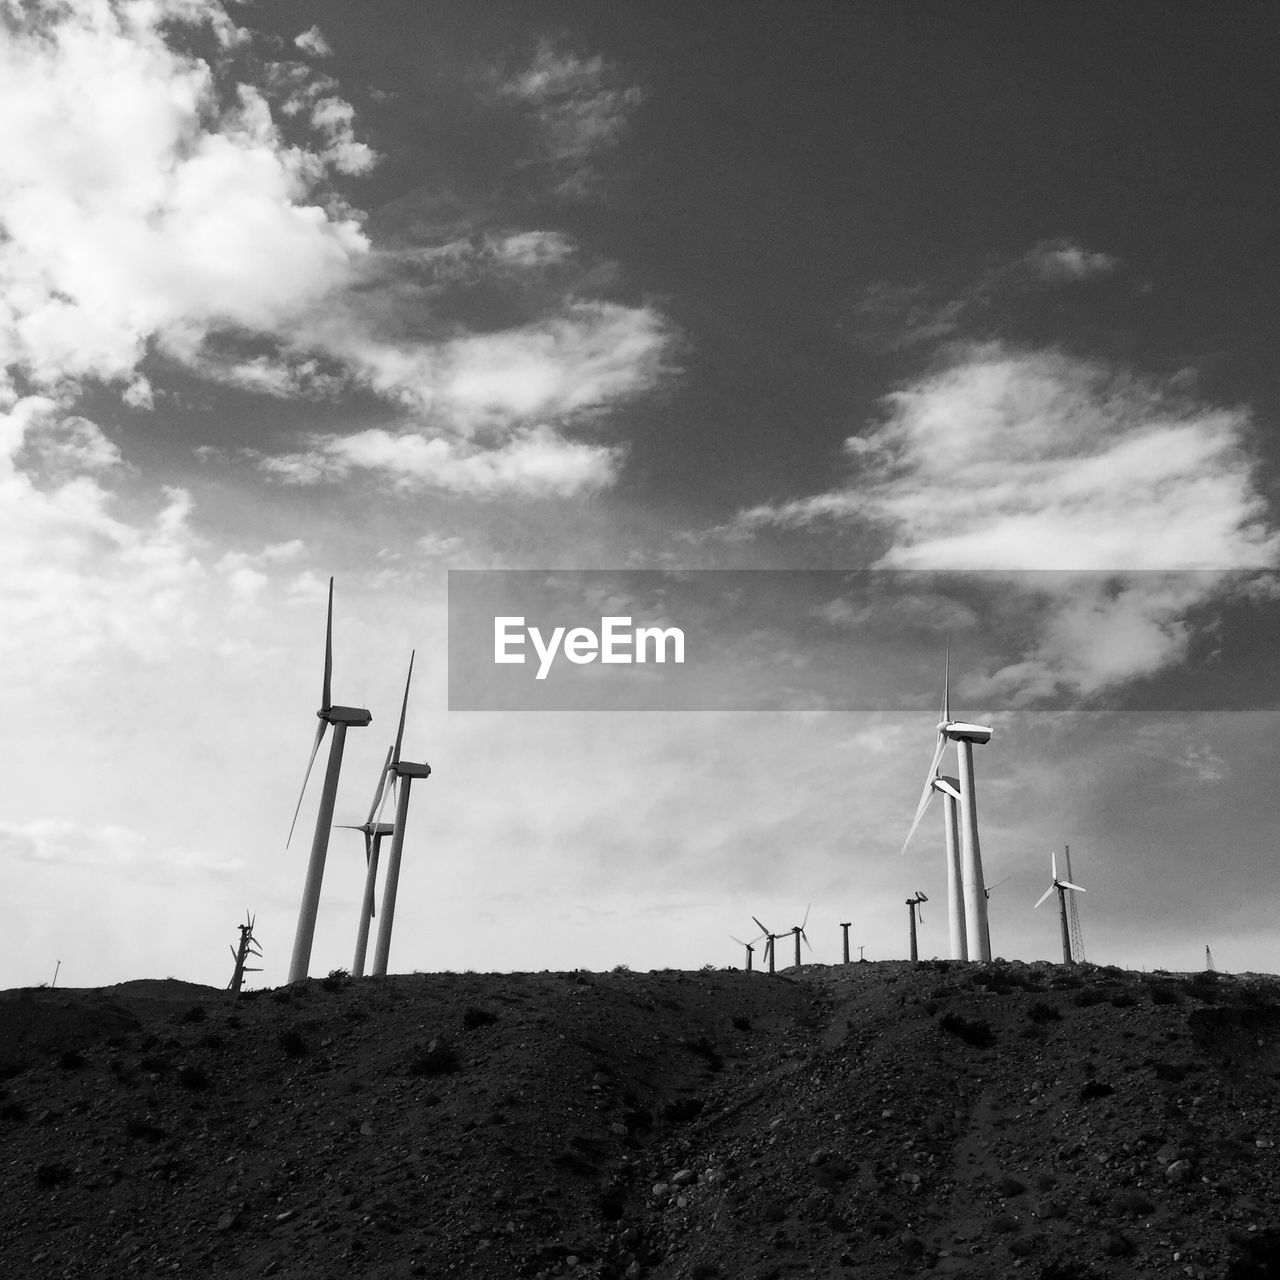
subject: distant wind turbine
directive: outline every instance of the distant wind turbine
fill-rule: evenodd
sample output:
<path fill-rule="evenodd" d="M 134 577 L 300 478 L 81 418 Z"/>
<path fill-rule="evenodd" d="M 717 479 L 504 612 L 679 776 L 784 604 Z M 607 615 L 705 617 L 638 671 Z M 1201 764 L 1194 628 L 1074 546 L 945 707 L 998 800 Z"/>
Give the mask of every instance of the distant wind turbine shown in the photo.
<path fill-rule="evenodd" d="M 917 911 L 922 903 L 928 901 L 927 895 L 917 890 L 914 896 L 906 900 L 909 912 L 910 958 L 912 962 L 918 961 L 917 932 Z M 919 911 L 919 922 L 923 923 L 922 911 Z"/>
<path fill-rule="evenodd" d="M 1005 877 L 994 885 L 984 887 L 984 897 L 989 901 L 992 891 L 1013 877 L 1011 875 Z M 989 906 L 988 904 L 986 927 L 986 935 L 988 951 L 993 955 L 995 955 L 991 947 L 989 923 Z"/>
<path fill-rule="evenodd" d="M 1071 964 L 1073 960 L 1071 948 L 1066 897 L 1066 891 L 1084 892 L 1085 890 L 1080 886 L 1058 878 L 1056 867 L 1056 853 L 1051 853 L 1052 884 L 1035 904 L 1036 909 L 1056 890 L 1058 894 L 1064 964 Z"/>
<path fill-rule="evenodd" d="M 791 931 L 794 937 L 795 957 L 795 966 L 800 967 L 802 963 L 801 952 L 801 939 L 812 953 L 812 946 L 805 931 L 805 927 L 812 905 L 808 904 L 801 925 L 792 926 Z"/>
<path fill-rule="evenodd" d="M 776 971 L 775 962 L 775 938 L 781 935 L 776 935 L 757 918 L 753 916 L 753 920 L 762 931 L 762 935 L 766 940 L 765 952 L 767 960 L 769 973 L 773 975 Z"/>
<path fill-rule="evenodd" d="M 365 823 L 360 825 L 337 824 L 338 829 L 349 829 L 363 832 L 366 857 L 366 874 L 360 912 L 356 946 L 351 973 L 353 977 L 363 977 L 370 921 L 374 918 L 375 885 L 382 839 L 394 831 L 392 824 L 378 822 L 375 817 L 381 804 L 394 748 L 389 746 L 384 764 Z"/>
<path fill-rule="evenodd" d="M 331 576 L 329 584 L 325 653 L 321 706 L 316 714 L 320 720 L 286 846 L 291 840 L 309 776 L 325 732 L 331 724 L 334 730 L 309 861 L 288 978 L 290 984 L 307 978 L 329 838 L 347 728 L 367 726 L 373 720 L 368 709 L 331 705 L 333 597 L 334 580 Z"/>
<path fill-rule="evenodd" d="M 411 653 L 399 723 L 391 760 L 386 770 L 394 785 L 399 784 L 391 847 L 384 883 L 382 914 L 376 944 L 373 971 L 374 976 L 385 976 L 387 972 L 399 874 L 406 826 L 411 784 L 415 778 L 428 778 L 432 772 L 429 764 L 402 761 L 400 756 L 415 653 Z"/>
<path fill-rule="evenodd" d="M 906 850 L 935 789 L 957 802 L 957 810 L 944 809 L 944 817 L 954 823 L 957 815 L 959 830 L 959 880 L 962 889 L 964 944 L 968 954 L 955 958 L 960 935 L 959 902 L 951 899 L 951 886 L 956 882 L 954 846 L 948 837 L 949 928 L 954 958 L 991 960 L 986 927 L 986 906 L 978 829 L 972 745 L 990 742 L 992 727 L 952 719 L 949 704 L 949 651 L 944 671 L 944 689 L 936 747 L 917 809 L 902 850 Z M 956 742 L 959 765 L 959 780 L 943 779 L 938 768 L 948 742 Z"/>
<path fill-rule="evenodd" d="M 761 940 L 760 936 L 748 942 L 742 940 L 733 935 L 729 935 L 733 941 L 745 948 L 745 970 L 750 973 L 753 969 L 753 962 L 754 944 Z"/>

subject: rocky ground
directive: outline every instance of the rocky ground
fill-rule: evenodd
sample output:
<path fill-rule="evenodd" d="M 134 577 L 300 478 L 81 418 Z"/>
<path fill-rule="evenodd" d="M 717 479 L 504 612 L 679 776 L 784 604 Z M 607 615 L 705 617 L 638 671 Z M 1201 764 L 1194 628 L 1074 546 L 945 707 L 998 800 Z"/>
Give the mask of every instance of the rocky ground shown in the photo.
<path fill-rule="evenodd" d="M 1280 1275 L 1280 979 L 1258 976 L 1134 974 L 1110 968 L 932 962 L 813 966 L 774 975 L 736 971 L 414 975 L 352 982 L 343 975 L 240 996 L 170 980 L 83 991 L 30 989 L 0 993 L 0 1275 L 7 1277 L 155 1276 L 594 1277 L 779 1280 L 785 1277 L 1024 1276 L 1052 1280 L 1158 1275 L 1244 1279 Z"/>

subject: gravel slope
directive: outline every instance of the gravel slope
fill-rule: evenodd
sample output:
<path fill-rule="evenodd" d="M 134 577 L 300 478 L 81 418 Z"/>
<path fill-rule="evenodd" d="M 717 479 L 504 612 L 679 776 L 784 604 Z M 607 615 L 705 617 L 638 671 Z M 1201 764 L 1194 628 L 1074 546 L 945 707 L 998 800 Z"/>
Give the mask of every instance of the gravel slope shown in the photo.
<path fill-rule="evenodd" d="M 1254 975 L 1137 975 L 1106 967 L 929 962 L 811 966 L 774 975 L 736 971 L 417 975 L 353 982 L 340 977 L 240 996 L 171 980 L 84 991 L 30 989 L 0 993 L 0 1275 L 7 1277 L 259 1276 L 748 1278 L 1020 1275 L 1048 1280 L 1159 1275 L 1245 1279 L 1280 1275 L 1280 979 Z"/>

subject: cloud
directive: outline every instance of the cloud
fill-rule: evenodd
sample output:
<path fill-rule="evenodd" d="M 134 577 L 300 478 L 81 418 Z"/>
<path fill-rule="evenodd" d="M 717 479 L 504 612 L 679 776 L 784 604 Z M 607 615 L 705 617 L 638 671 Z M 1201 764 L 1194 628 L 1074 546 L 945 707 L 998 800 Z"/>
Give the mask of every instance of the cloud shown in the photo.
<path fill-rule="evenodd" d="M 115 383 L 126 406 L 145 412 L 167 395 L 161 380 L 173 363 L 209 383 L 280 399 L 337 401 L 349 394 L 372 393 L 408 418 L 389 431 L 315 437 L 265 464 L 269 473 L 301 483 L 361 468 L 401 486 L 428 484 L 470 492 L 574 493 L 610 483 L 623 454 L 612 445 L 577 443 L 570 434 L 617 402 L 644 393 L 664 377 L 671 334 L 657 310 L 590 297 L 611 273 L 582 261 L 570 237 L 546 229 L 507 227 L 433 244 L 374 249 L 357 214 L 338 196 L 335 181 L 367 173 L 377 156 L 356 137 L 356 114 L 332 78 L 299 61 L 261 63 L 251 33 L 234 26 L 216 0 L 40 1 L 20 8 L 0 35 L 0 355 L 9 385 L 33 388 L 72 414 L 87 383 Z M 635 94 L 614 87 L 601 59 L 579 59 L 546 47 L 501 91 L 536 115 L 555 162 L 581 166 L 616 133 Z M 311 57 L 326 56 L 328 44 L 315 28 L 295 41 Z"/>
<path fill-rule="evenodd" d="M 948 363 L 884 398 L 882 418 L 868 433 L 846 442 L 854 473 L 839 489 L 741 512 L 737 529 L 804 529 L 836 521 L 878 531 L 884 547 L 876 568 L 1004 572 L 1016 590 L 1045 592 L 1043 581 L 1019 580 L 1019 570 L 1068 570 L 1042 598 L 1037 637 L 1022 660 L 989 674 L 986 692 L 1031 700 L 1063 686 L 1087 695 L 1185 657 L 1190 636 L 1186 616 L 1194 606 L 1235 585 L 1231 573 L 1275 566 L 1280 558 L 1280 533 L 1269 525 L 1265 501 L 1254 483 L 1253 423 L 1247 410 L 1190 401 L 1129 370 L 1053 352 L 989 343 L 954 349 Z"/>
<path fill-rule="evenodd" d="M 7 623 L 0 638 L 0 655 L 14 679 L 34 679 L 38 669 L 71 669 L 104 646 L 122 646 L 147 659 L 159 655 L 173 633 L 191 625 L 191 597 L 203 577 L 198 540 L 188 524 L 192 503 L 186 490 L 167 486 L 156 497 L 158 508 L 150 518 L 120 514 L 124 505 L 94 472 L 112 471 L 118 458 L 113 445 L 88 420 L 63 418 L 49 399 L 29 396 L 0 414 L 0 579 L 4 584 Z M 21 463 L 23 459 L 48 462 L 39 481 Z"/>
<path fill-rule="evenodd" d="M 311 28 L 295 37 L 294 44 L 303 52 L 313 57 L 326 58 L 333 56 L 333 50 L 318 26 L 313 25 Z"/>
<path fill-rule="evenodd" d="M 1019 262 L 1017 266 L 1044 281 L 1052 283 L 1074 282 L 1109 273 L 1119 268 L 1119 260 L 1114 256 L 1101 252 L 1088 250 L 1068 239 L 1040 241 Z"/>
<path fill-rule="evenodd" d="M 616 144 L 644 95 L 638 86 L 619 86 L 609 65 L 599 56 L 583 58 L 548 41 L 541 42 L 528 66 L 497 86 L 497 95 L 530 108 L 538 124 L 542 162 L 550 165 L 557 178 L 556 191 L 562 196 L 581 197 L 596 188 L 598 175 L 594 162 L 598 155 Z"/>
<path fill-rule="evenodd" d="M 344 478 L 356 470 L 380 473 L 406 491 L 429 487 L 482 496 L 516 493 L 527 496 L 567 496 L 608 486 L 614 479 L 620 460 L 619 450 L 562 439 L 548 427 L 535 427 L 515 433 L 499 447 L 482 449 L 436 437 L 432 438 L 411 432 L 398 435 L 376 428 L 345 436 L 318 437 L 308 453 L 264 459 L 263 466 L 278 477 L 298 485 Z"/>
<path fill-rule="evenodd" d="M 853 480 L 839 489 L 787 502 L 759 506 L 741 514 L 742 524 L 798 527 L 833 518 L 860 518 L 880 525 L 892 538 L 879 567 L 945 569 L 1225 569 L 1273 565 L 1280 550 L 1280 535 L 1267 525 L 1265 501 L 1254 486 L 1249 441 L 1253 426 L 1247 410 L 1187 402 L 1164 392 L 1158 383 L 1104 363 L 992 343 L 967 347 L 950 364 L 885 397 L 883 419 L 869 433 L 846 442 L 846 450 L 863 465 Z"/>
<path fill-rule="evenodd" d="M 318 122 L 322 145 L 314 150 L 284 143 L 261 91 L 248 83 L 224 87 L 214 65 L 165 43 L 166 24 L 208 25 L 225 36 L 232 29 L 221 6 L 211 2 L 108 4 L 101 0 L 65 5 L 40 0 L 22 7 L 0 36 L 0 321 L 0 345 L 6 367 L 19 369 L 41 389 L 53 389 L 80 378 L 129 381 L 150 339 L 181 359 L 194 356 L 207 334 L 224 326 L 276 332 L 301 310 L 350 279 L 353 264 L 369 246 L 354 218 L 330 215 L 313 197 L 329 170 L 358 163 L 347 138 L 349 119 L 336 99 L 327 99 Z"/>
<path fill-rule="evenodd" d="M 150 883 L 189 883 L 193 875 L 206 878 L 242 871 L 245 865 L 243 860 L 208 855 L 189 850 L 149 848 L 145 836 L 120 824 L 86 826 L 70 820 L 41 818 L 21 823 L 0 822 L 0 850 L 20 860 L 84 869 L 98 868 Z"/>
<path fill-rule="evenodd" d="M 936 344 L 966 332 L 971 334 L 985 329 L 1000 333 L 1009 322 L 1011 305 L 1042 294 L 1047 289 L 1061 289 L 1118 272 L 1123 264 L 1118 257 L 1085 247 L 1068 238 L 1040 241 L 1020 257 L 995 263 L 970 282 L 948 289 L 922 283 L 896 284 L 882 281 L 871 284 L 847 307 L 847 325 L 856 346 L 878 353 L 897 352 Z"/>
<path fill-rule="evenodd" d="M 432 487 L 467 493 L 519 493 L 562 496 L 602 487 L 613 482 L 624 454 L 618 447 L 569 440 L 563 427 L 590 421 L 614 401 L 639 394 L 657 383 L 666 373 L 667 331 L 661 317 L 651 309 L 578 301 L 558 314 L 517 329 L 465 336 L 430 346 L 382 343 L 351 329 L 342 339 L 347 364 L 368 387 L 413 411 L 413 420 L 398 431 L 376 428 L 345 434 L 315 434 L 302 452 L 261 459 L 265 471 L 296 484 L 307 484 L 347 476 L 354 468 L 382 474 L 402 488 Z"/>

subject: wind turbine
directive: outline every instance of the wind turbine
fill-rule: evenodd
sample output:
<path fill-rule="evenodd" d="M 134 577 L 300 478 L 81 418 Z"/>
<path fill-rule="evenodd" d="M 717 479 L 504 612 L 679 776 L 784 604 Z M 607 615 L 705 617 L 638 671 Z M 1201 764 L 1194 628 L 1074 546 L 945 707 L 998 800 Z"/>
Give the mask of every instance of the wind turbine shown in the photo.
<path fill-rule="evenodd" d="M 384 884 L 382 914 L 376 944 L 373 971 L 374 976 L 386 977 L 399 874 L 410 794 L 411 783 L 416 778 L 426 779 L 432 773 L 429 764 L 400 761 L 400 757 L 415 651 L 411 655 L 399 723 L 391 760 L 385 771 L 392 779 L 393 788 L 399 782 L 391 847 Z M 383 792 L 384 803 L 387 792 Z"/>
<path fill-rule="evenodd" d="M 753 971 L 753 962 L 754 944 L 760 940 L 759 936 L 749 942 L 745 942 L 733 935 L 729 935 L 732 940 L 745 948 L 745 970 L 749 972 Z"/>
<path fill-rule="evenodd" d="M 990 896 L 993 890 L 1013 877 L 1010 875 L 1005 877 L 994 885 L 984 887 L 984 896 L 989 903 Z M 991 949 L 989 923 L 989 907 L 988 905 L 986 928 L 986 935 L 988 951 L 994 954 Z"/>
<path fill-rule="evenodd" d="M 923 902 L 928 901 L 927 895 L 917 890 L 914 896 L 906 900 L 909 912 L 910 944 L 910 959 L 914 962 L 918 960 L 917 937 L 917 910 Z M 923 915 L 921 910 L 919 916 L 919 921 L 923 924 Z"/>
<path fill-rule="evenodd" d="M 357 830 L 364 834 L 366 861 L 366 875 L 362 900 L 355 953 L 351 973 L 356 978 L 363 976 L 367 948 L 369 925 L 374 915 L 375 884 L 382 838 L 393 833 L 393 826 L 375 820 L 387 782 L 387 774 L 391 763 L 393 748 L 389 747 L 366 822 L 360 825 L 338 824 L 339 829 Z"/>
<path fill-rule="evenodd" d="M 1052 884 L 1035 904 L 1037 908 L 1056 890 L 1058 894 L 1064 964 L 1071 964 L 1073 960 L 1071 947 L 1066 900 L 1066 890 L 1081 892 L 1085 891 L 1082 887 L 1065 880 L 1059 880 L 1056 869 L 1056 853 L 1051 853 Z"/>
<path fill-rule="evenodd" d="M 811 944 L 804 929 L 811 909 L 810 903 L 800 925 L 792 926 L 791 931 L 793 933 L 795 950 L 795 966 L 800 967 L 802 963 L 800 946 L 802 938 L 805 945 L 812 952 Z"/>
<path fill-rule="evenodd" d="M 957 876 L 950 835 L 948 849 L 949 918 L 953 957 L 990 961 L 990 951 L 986 927 L 986 906 L 978 829 L 972 745 L 990 742 L 992 727 L 951 719 L 949 703 L 949 651 L 944 671 L 944 690 L 935 751 L 913 821 L 902 849 L 906 850 L 935 789 L 956 802 L 955 810 L 944 809 L 944 817 L 958 827 L 959 871 Z M 937 770 L 948 741 L 956 743 L 959 763 L 959 780 L 942 778 Z M 957 955 L 961 927 L 959 905 L 961 895 L 963 899 L 963 954 Z M 961 892 L 952 896 L 957 878 Z"/>
<path fill-rule="evenodd" d="M 759 919 L 753 916 L 753 920 L 762 931 L 762 935 L 766 940 L 765 950 L 769 973 L 773 975 L 776 971 L 775 964 L 775 940 L 778 935 L 773 934 Z"/>
<path fill-rule="evenodd" d="M 328 844 L 347 727 L 367 727 L 372 718 L 368 709 L 331 705 L 333 595 L 333 577 L 329 582 L 326 639 L 321 708 L 316 713 L 320 720 L 286 846 L 291 840 L 309 776 L 326 729 L 332 724 L 334 731 L 320 802 L 288 977 L 289 984 L 307 978 Z"/>

